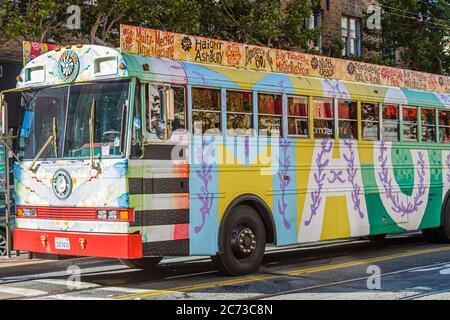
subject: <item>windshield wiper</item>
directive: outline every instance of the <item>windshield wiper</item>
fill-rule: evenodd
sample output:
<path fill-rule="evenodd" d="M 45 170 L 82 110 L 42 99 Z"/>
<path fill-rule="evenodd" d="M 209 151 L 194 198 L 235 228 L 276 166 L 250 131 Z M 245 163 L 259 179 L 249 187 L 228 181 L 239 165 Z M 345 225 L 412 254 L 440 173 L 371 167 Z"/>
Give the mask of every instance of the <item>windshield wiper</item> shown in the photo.
<path fill-rule="evenodd" d="M 94 161 L 94 142 L 95 124 L 95 120 L 96 104 L 96 100 L 95 98 L 92 102 L 91 111 L 89 122 L 89 128 L 90 148 L 90 155 L 91 167 L 92 169 L 96 169 L 96 167 Z"/>
<path fill-rule="evenodd" d="M 54 138 L 56 141 L 56 138 L 52 135 L 50 135 L 45 143 L 41 148 L 37 154 L 28 168 L 28 169 L 32 171 L 36 162 L 40 157 L 47 147 L 51 142 Z"/>
<path fill-rule="evenodd" d="M 56 158 L 58 157 L 58 153 L 57 138 L 57 124 L 56 117 L 54 117 L 53 120 L 53 138 L 54 136 L 53 143 L 55 155 L 55 159 Z"/>

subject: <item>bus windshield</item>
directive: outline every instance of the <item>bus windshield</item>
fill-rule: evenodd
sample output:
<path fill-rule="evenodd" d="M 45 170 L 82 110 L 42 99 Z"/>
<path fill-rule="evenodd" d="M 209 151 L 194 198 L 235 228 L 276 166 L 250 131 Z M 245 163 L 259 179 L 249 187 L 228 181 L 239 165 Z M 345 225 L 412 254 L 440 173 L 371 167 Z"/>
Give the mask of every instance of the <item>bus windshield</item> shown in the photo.
<path fill-rule="evenodd" d="M 20 130 L 19 155 L 24 159 L 33 159 L 45 145 L 48 139 L 56 133 L 56 139 L 46 146 L 39 159 L 58 158 L 88 158 L 90 153 L 90 137 L 89 122 L 93 103 L 95 103 L 94 124 L 93 136 L 94 140 L 94 157 L 106 157 L 123 156 L 122 143 L 124 128 L 124 119 L 129 97 L 129 82 L 125 81 L 118 82 L 108 82 L 66 86 L 57 88 L 46 88 L 38 90 L 24 92 L 22 96 L 22 105 L 23 111 L 22 126 Z"/>

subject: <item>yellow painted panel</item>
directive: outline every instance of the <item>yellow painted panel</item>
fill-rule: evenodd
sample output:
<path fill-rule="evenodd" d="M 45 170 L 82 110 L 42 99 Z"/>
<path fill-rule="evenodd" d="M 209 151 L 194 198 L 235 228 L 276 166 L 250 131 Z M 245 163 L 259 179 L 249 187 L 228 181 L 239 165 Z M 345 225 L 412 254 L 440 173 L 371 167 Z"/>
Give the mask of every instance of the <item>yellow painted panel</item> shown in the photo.
<path fill-rule="evenodd" d="M 254 164 L 247 166 L 243 165 L 223 146 L 221 146 L 222 152 L 226 159 L 233 159 L 230 164 L 224 164 L 219 166 L 219 190 L 222 195 L 219 199 L 219 221 L 221 220 L 224 213 L 229 204 L 237 197 L 243 194 L 254 194 L 261 198 L 270 207 L 272 207 L 272 173 L 266 170 L 264 173 L 264 168 L 272 168 L 270 163 L 263 166 L 258 165 L 256 160 Z"/>
<path fill-rule="evenodd" d="M 361 164 L 372 164 L 374 163 L 373 154 L 373 149 L 374 143 L 369 141 L 363 141 L 365 142 L 361 142 L 358 144 L 359 158 Z"/>
<path fill-rule="evenodd" d="M 322 229 L 321 240 L 334 239 L 341 238 L 350 237 L 350 226 L 348 217 L 348 213 L 346 201 L 346 196 L 328 196 L 326 199 L 324 214 L 323 226 Z"/>

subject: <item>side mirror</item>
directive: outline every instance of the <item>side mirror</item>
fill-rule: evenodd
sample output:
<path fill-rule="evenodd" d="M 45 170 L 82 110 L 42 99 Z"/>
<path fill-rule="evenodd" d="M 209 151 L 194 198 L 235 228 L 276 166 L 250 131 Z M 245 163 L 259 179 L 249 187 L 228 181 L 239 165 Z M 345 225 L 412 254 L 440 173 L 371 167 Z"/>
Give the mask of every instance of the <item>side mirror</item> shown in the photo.
<path fill-rule="evenodd" d="M 171 121 L 175 120 L 175 109 L 174 94 L 174 90 L 172 89 L 167 89 L 165 93 L 166 104 L 165 102 L 165 104 L 167 109 L 166 114 L 167 120 Z"/>

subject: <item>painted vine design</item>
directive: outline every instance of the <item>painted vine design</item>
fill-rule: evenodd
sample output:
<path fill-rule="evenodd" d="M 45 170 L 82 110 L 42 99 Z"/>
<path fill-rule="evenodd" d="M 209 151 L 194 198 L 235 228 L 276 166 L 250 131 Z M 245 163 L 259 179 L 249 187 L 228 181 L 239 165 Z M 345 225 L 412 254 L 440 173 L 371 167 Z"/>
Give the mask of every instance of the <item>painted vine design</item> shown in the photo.
<path fill-rule="evenodd" d="M 344 154 L 343 157 L 346 162 L 348 166 L 347 171 L 348 176 L 348 180 L 352 186 L 352 199 L 354 207 L 354 210 L 356 210 L 361 218 L 364 218 L 364 214 L 361 208 L 361 199 L 359 198 L 361 189 L 361 186 L 356 182 L 356 178 L 358 170 L 357 166 L 355 164 L 355 152 L 353 148 L 352 142 L 349 140 L 345 140 L 344 142 L 348 149 L 350 155 Z"/>
<path fill-rule="evenodd" d="M 379 160 L 381 163 L 381 172 L 377 173 L 383 185 L 384 190 L 386 194 L 387 199 L 391 201 L 392 205 L 392 210 L 397 213 L 401 214 L 402 217 L 414 213 L 418 210 L 419 206 L 423 204 L 424 200 L 421 198 L 426 194 L 425 177 L 425 165 L 424 156 L 423 152 L 418 152 L 419 159 L 417 160 L 419 181 L 418 186 L 418 191 L 413 200 L 413 203 L 407 200 L 406 203 L 400 200 L 399 194 L 395 194 L 393 191 L 392 182 L 388 175 L 387 162 L 388 158 L 387 153 L 387 148 L 384 142 L 381 142 L 380 149 L 380 153 Z"/>
<path fill-rule="evenodd" d="M 317 213 L 317 211 L 321 203 L 322 199 L 322 191 L 326 174 L 324 171 L 328 165 L 330 160 L 328 159 L 324 159 L 325 156 L 331 152 L 333 145 L 333 141 L 329 141 L 324 138 L 321 142 L 321 149 L 316 160 L 317 170 L 314 174 L 314 180 L 317 186 L 317 190 L 316 190 L 311 193 L 311 200 L 312 202 L 310 206 L 311 210 L 310 217 L 304 222 L 307 227 L 311 222 L 313 218 Z"/>
<path fill-rule="evenodd" d="M 203 228 L 206 222 L 206 218 L 210 216 L 211 209 L 213 204 L 213 200 L 214 195 L 209 190 L 209 184 L 212 180 L 212 164 L 207 164 L 204 160 L 210 157 L 212 153 L 212 149 L 211 142 L 209 144 L 206 140 L 204 136 L 202 136 L 202 141 L 201 145 L 197 146 L 197 162 L 201 164 L 200 170 L 197 170 L 196 173 L 202 183 L 200 190 L 200 193 L 196 195 L 198 199 L 202 204 L 200 211 L 202 220 L 201 224 L 194 228 L 195 233 L 199 233 Z"/>
<path fill-rule="evenodd" d="M 282 217 L 284 225 L 286 229 L 290 229 L 291 225 L 286 218 L 286 214 L 287 204 L 285 198 L 286 190 L 289 185 L 291 181 L 289 174 L 288 176 L 290 165 L 291 165 L 290 158 L 288 154 L 288 149 L 290 145 L 290 141 L 284 139 L 280 139 L 280 145 L 282 156 L 278 158 L 279 165 L 278 178 L 280 183 L 281 195 L 281 202 L 278 198 L 278 209 L 279 213 Z M 287 177 L 287 179 L 284 178 Z"/>

